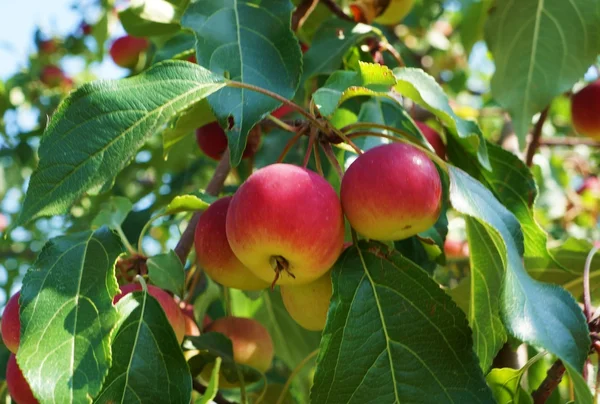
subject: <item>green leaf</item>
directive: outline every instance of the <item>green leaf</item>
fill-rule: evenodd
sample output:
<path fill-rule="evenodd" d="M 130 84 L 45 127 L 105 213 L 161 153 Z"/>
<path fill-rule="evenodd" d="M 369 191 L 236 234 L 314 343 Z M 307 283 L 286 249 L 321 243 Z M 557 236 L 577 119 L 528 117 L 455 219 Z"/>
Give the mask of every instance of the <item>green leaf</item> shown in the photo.
<path fill-rule="evenodd" d="M 518 369 L 506 368 L 495 368 L 486 376 L 486 380 L 492 391 L 496 400 L 498 403 L 527 404 L 533 403 L 532 397 L 521 386 L 521 380 L 524 372 L 527 368 Z"/>
<path fill-rule="evenodd" d="M 554 97 L 569 90 L 595 61 L 600 49 L 600 12 L 596 0 L 581 0 L 574 2 L 559 0 L 498 1 L 489 16 L 485 31 L 488 47 L 494 56 L 496 69 L 491 82 L 491 90 L 495 100 L 510 112 L 515 131 L 519 139 L 521 147 L 525 147 L 525 137 L 528 132 L 533 115 L 541 111 L 548 106 Z"/>
<path fill-rule="evenodd" d="M 179 258 L 172 249 L 171 251 L 165 254 L 161 254 L 150 257 L 147 261 L 148 275 L 151 282 L 162 289 L 168 290 L 179 296 L 183 296 L 183 291 L 185 280 L 185 275 L 183 266 Z"/>
<path fill-rule="evenodd" d="M 471 333 L 465 315 L 424 271 L 398 253 L 381 244 L 361 242 L 358 247 L 353 247 L 345 251 L 334 267 L 332 273 L 333 295 L 326 326 L 323 334 L 310 401 L 317 403 L 369 403 L 375 396 L 379 402 L 411 402 L 428 403 L 451 402 L 492 402 L 492 397 L 472 349 Z"/>
<path fill-rule="evenodd" d="M 165 213 L 166 215 L 174 214 L 182 212 L 191 212 L 208 209 L 213 198 L 208 196 L 201 198 L 195 195 L 182 195 L 180 196 L 176 196 L 167 206 Z"/>
<path fill-rule="evenodd" d="M 117 322 L 118 316 L 112 304 L 112 298 L 119 292 L 114 272 L 114 266 L 117 258 L 123 251 L 119 237 L 104 227 L 94 232 L 88 231 L 55 238 L 47 243 L 34 264 L 24 277 L 20 301 L 21 341 L 17 357 L 19 365 L 36 396 L 42 402 L 78 403 L 89 402 L 101 389 L 112 361 L 110 342 L 111 331 Z"/>
<path fill-rule="evenodd" d="M 143 291 L 137 291 L 128 294 L 117 303 L 117 310 L 121 316 L 113 340 L 113 364 L 105 381 L 102 392 L 95 400 L 96 403 L 127 403 L 131 402 L 174 403 L 188 404 L 191 398 L 192 382 L 188 367 L 174 332 L 161 306 L 154 297 Z"/>
<path fill-rule="evenodd" d="M 212 370 L 210 379 L 207 387 L 205 392 L 199 399 L 194 402 L 197 404 L 207 404 L 211 403 L 218 393 L 218 388 L 219 374 L 222 361 L 221 357 L 217 357 L 214 363 L 214 366 Z"/>
<path fill-rule="evenodd" d="M 216 119 L 209 106 L 208 101 L 205 99 L 193 105 L 174 120 L 170 126 L 163 131 L 163 154 L 166 158 L 171 148 L 185 137 L 190 135 L 198 128 L 215 121 Z"/>
<path fill-rule="evenodd" d="M 523 235 L 519 223 L 513 214 L 500 204 L 490 191 L 463 171 L 452 166 L 448 166 L 450 181 L 450 202 L 456 210 L 477 220 L 489 233 L 505 265 L 505 274 L 504 283 L 500 297 L 500 311 L 505 327 L 509 334 L 524 342 L 546 349 L 577 369 L 582 369 L 589 347 L 590 341 L 586 322 L 581 310 L 571 295 L 563 289 L 554 285 L 545 284 L 532 279 L 525 270 L 522 257 L 524 250 Z"/>
<path fill-rule="evenodd" d="M 299 44 L 290 28 L 291 14 L 294 8 L 289 0 L 207 0 L 191 4 L 182 19 L 183 26 L 192 29 L 196 35 L 197 62 L 201 65 L 218 74 L 233 80 L 261 87 L 276 93 L 288 99 L 293 97 L 298 86 L 302 65 Z M 227 129 L 232 166 L 237 166 L 241 160 L 248 134 L 254 125 L 279 106 L 280 102 L 259 93 L 238 88 L 229 87 L 220 93 L 208 98 L 210 104 L 222 127 Z"/>
<path fill-rule="evenodd" d="M 206 282 L 206 286 L 203 292 L 194 300 L 193 307 L 194 317 L 198 324 L 202 325 L 205 316 L 211 304 L 221 298 L 221 290 L 217 283 L 216 283 L 209 278 L 205 277 Z"/>
<path fill-rule="evenodd" d="M 120 227 L 133 207 L 133 205 L 129 199 L 124 197 L 116 197 L 112 196 L 107 202 L 103 203 L 101 209 L 93 220 L 91 224 L 92 229 L 96 229 L 105 225 L 111 228 L 115 228 Z"/>
<path fill-rule="evenodd" d="M 90 188 L 109 183 L 121 169 L 127 165 L 138 149 L 174 115 L 210 94 L 224 87 L 225 83 L 223 79 L 194 64 L 180 61 L 165 61 L 134 77 L 116 81 L 99 81 L 84 85 L 62 102 L 47 128 L 42 139 L 39 150 L 39 164 L 32 176 L 18 222 L 22 224 L 38 217 L 64 213 L 78 197 Z"/>
<path fill-rule="evenodd" d="M 580 372 L 573 368 L 570 364 L 566 363 L 565 367 L 568 374 L 571 379 L 575 394 L 577 404 L 594 404 L 594 399 L 590 390 L 586 382 L 582 376 Z"/>
<path fill-rule="evenodd" d="M 181 59 L 195 54 L 195 44 L 196 40 L 194 35 L 192 33 L 184 31 L 180 31 L 164 43 L 154 54 L 153 63 L 157 63 L 169 59 Z"/>
<path fill-rule="evenodd" d="M 484 27 L 486 22 L 490 6 L 493 4 L 492 0 L 460 0 L 461 4 L 462 18 L 459 28 L 461 42 L 465 49 L 465 53 L 468 55 L 475 43 L 484 38 L 483 37 Z"/>
<path fill-rule="evenodd" d="M 96 45 L 96 61 L 102 62 L 104 57 L 105 49 L 105 44 L 109 36 L 108 30 L 109 20 L 109 13 L 113 10 L 103 10 L 100 17 L 96 23 L 92 28 L 92 35 L 95 41 Z"/>
<path fill-rule="evenodd" d="M 452 109 L 449 104 L 448 98 L 442 89 L 432 77 L 420 69 L 410 68 L 397 68 L 393 71 L 398 82 L 394 88 L 399 93 L 409 98 L 438 117 L 443 124 L 448 128 L 450 134 L 454 136 L 459 144 L 471 155 L 475 156 L 480 165 L 488 170 L 491 168 L 488 157 L 488 153 L 482 132 L 476 123 L 471 121 L 465 120 L 457 116 Z"/>
<path fill-rule="evenodd" d="M 359 61 L 359 71 L 336 71 L 330 76 L 324 86 L 318 89 L 313 95 L 313 99 L 317 107 L 322 115 L 329 116 L 333 114 L 338 107 L 345 101 L 353 97 L 364 95 L 371 96 L 387 96 L 387 92 L 397 83 L 392 72 L 388 67 L 379 65 L 380 64 L 367 63 Z"/>
<path fill-rule="evenodd" d="M 139 0 L 130 4 L 129 7 L 119 12 L 119 18 L 125 30 L 130 34 L 136 36 L 153 36 L 166 35 L 180 31 L 179 20 L 187 5 L 188 1 L 185 1 L 180 7 L 172 1 L 162 0 Z"/>
<path fill-rule="evenodd" d="M 470 327 L 473 331 L 474 348 L 479 360 L 481 368 L 485 373 L 491 367 L 494 358 L 507 340 L 507 336 L 500 315 L 500 295 L 504 277 L 505 267 L 501 254 L 495 246 L 502 242 L 496 233 L 489 232 L 474 219 L 466 218 L 467 231 L 470 253 L 471 275 L 471 290 L 468 315 Z"/>

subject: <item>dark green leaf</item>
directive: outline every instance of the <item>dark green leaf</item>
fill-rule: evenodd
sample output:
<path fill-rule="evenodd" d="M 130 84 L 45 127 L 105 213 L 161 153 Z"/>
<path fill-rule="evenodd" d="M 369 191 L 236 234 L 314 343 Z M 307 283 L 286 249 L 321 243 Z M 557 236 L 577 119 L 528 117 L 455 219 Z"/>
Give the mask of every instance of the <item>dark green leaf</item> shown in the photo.
<path fill-rule="evenodd" d="M 483 38 L 484 26 L 488 15 L 489 9 L 492 4 L 492 0 L 460 0 L 463 13 L 463 15 L 459 29 L 461 41 L 465 49 L 466 54 L 470 53 L 473 46 L 477 42 Z"/>
<path fill-rule="evenodd" d="M 372 401 L 374 397 L 380 402 L 417 402 L 421 403 L 458 402 L 494 402 L 472 349 L 472 339 L 465 315 L 424 271 L 394 251 L 381 244 L 361 242 L 360 248 L 353 247 L 345 251 L 334 267 L 332 273 L 333 295 L 326 326 L 323 335 L 311 397 L 311 402 L 326 403 L 363 403 Z"/>
<path fill-rule="evenodd" d="M 211 110 L 207 100 L 205 99 L 190 107 L 172 122 L 171 126 L 167 128 L 163 131 L 163 155 L 166 157 L 172 147 L 185 137 L 193 134 L 196 129 L 216 120 L 216 118 Z"/>
<path fill-rule="evenodd" d="M 103 204 L 101 209 L 94 219 L 91 224 L 92 229 L 96 229 L 105 225 L 113 229 L 121 226 L 121 225 L 131 210 L 133 205 L 129 199 L 124 197 L 111 197 L 108 201 Z"/>
<path fill-rule="evenodd" d="M 166 61 L 154 66 L 144 73 L 134 77 L 117 81 L 99 81 L 82 86 L 59 106 L 44 134 L 39 149 L 40 163 L 32 176 L 19 219 L 19 223 L 24 223 L 41 216 L 64 213 L 78 197 L 90 188 L 108 183 L 128 163 L 145 141 L 172 117 L 192 104 L 223 87 L 225 83 L 223 79 L 196 65 L 180 61 Z"/>
<path fill-rule="evenodd" d="M 116 258 L 124 251 L 119 238 L 105 227 L 93 232 L 89 231 L 55 238 L 48 242 L 35 263 L 25 276 L 20 300 L 21 342 L 17 358 L 21 369 L 39 400 L 43 402 L 79 403 L 88 402 L 100 391 L 111 364 L 110 334 L 118 319 L 118 315 L 112 304 L 112 299 L 118 292 L 114 269 Z"/>
<path fill-rule="evenodd" d="M 121 316 L 115 332 L 113 344 L 113 364 L 105 381 L 102 391 L 95 401 L 97 403 L 128 403 L 132 402 L 149 403 L 174 403 L 189 404 L 191 398 L 192 382 L 188 367 L 174 332 L 161 306 L 154 297 L 143 291 L 137 291 L 128 294 L 117 303 L 117 310 Z"/>
<path fill-rule="evenodd" d="M 167 41 L 158 49 L 154 55 L 153 63 L 157 63 L 169 59 L 182 59 L 183 57 L 195 55 L 195 44 L 196 40 L 194 35 L 192 33 L 184 31 L 180 31 Z"/>
<path fill-rule="evenodd" d="M 179 296 L 183 296 L 183 291 L 185 280 L 185 275 L 183 266 L 180 259 L 172 249 L 170 252 L 150 257 L 147 261 L 148 275 L 151 282 L 162 289 L 168 290 Z"/>
<path fill-rule="evenodd" d="M 233 80 L 261 87 L 276 93 L 288 99 L 293 97 L 298 86 L 302 67 L 300 49 L 297 41 L 290 27 L 291 15 L 293 7 L 289 0 L 206 0 L 191 4 L 182 19 L 182 25 L 193 30 L 197 38 L 197 60 L 199 64 L 218 74 Z M 241 159 L 250 129 L 270 112 L 279 106 L 280 102 L 259 93 L 242 89 L 229 87 L 220 93 L 208 98 L 210 104 L 222 127 L 227 128 L 232 165 L 237 166 Z"/>
<path fill-rule="evenodd" d="M 205 277 L 206 282 L 206 286 L 203 292 L 194 300 L 193 307 L 194 317 L 198 324 L 202 324 L 205 316 L 211 304 L 216 301 L 221 297 L 221 290 L 219 286 L 213 281 L 209 278 Z"/>

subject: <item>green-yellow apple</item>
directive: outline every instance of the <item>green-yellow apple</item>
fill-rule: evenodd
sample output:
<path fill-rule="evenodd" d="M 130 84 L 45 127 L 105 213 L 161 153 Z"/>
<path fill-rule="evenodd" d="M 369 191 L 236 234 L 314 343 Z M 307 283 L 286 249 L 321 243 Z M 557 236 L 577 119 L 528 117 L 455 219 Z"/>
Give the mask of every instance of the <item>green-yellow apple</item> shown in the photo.
<path fill-rule="evenodd" d="M 358 22 L 370 23 L 374 21 L 383 25 L 394 25 L 400 23 L 405 16 L 410 12 L 414 4 L 414 0 L 357 0 L 352 2 L 349 6 L 354 18 Z"/>
<path fill-rule="evenodd" d="M 269 284 L 255 275 L 239 261 L 231 249 L 226 234 L 226 220 L 228 208 L 232 198 L 225 197 L 213 203 L 201 216 L 197 224 L 195 232 L 195 247 L 198 263 L 205 271 L 208 276 L 215 281 L 225 286 L 243 290 L 258 290 L 267 288 Z"/>
<path fill-rule="evenodd" d="M 600 139 L 600 79 L 583 88 L 572 96 L 571 105 L 572 122 L 576 132 L 594 139 Z"/>
<path fill-rule="evenodd" d="M 132 68 L 136 66 L 142 53 L 149 47 L 148 39 L 135 37 L 128 35 L 126 35 L 115 40 L 112 44 L 109 52 L 114 62 L 119 66 L 126 68 Z"/>
<path fill-rule="evenodd" d="M 435 130 L 426 124 L 415 120 L 416 125 L 427 140 L 431 145 L 436 153 L 440 158 L 445 159 L 446 157 L 446 146 L 443 141 L 439 133 Z"/>
<path fill-rule="evenodd" d="M 440 213 L 441 207 L 442 188 L 440 176 L 435 166 L 425 153 L 408 144 L 393 143 L 376 147 L 359 156 L 349 167 L 343 178 L 341 186 L 341 199 L 344 212 L 352 227 L 367 238 L 385 241 L 405 239 L 430 228 L 436 221 Z"/>
<path fill-rule="evenodd" d="M 310 283 L 302 285 L 284 285 L 280 287 L 281 296 L 285 307 L 290 315 L 298 324 L 307 329 L 315 331 L 322 330 L 325 325 L 330 302 L 332 294 L 332 289 L 331 272 L 327 272 L 324 276 Z"/>
<path fill-rule="evenodd" d="M 17 292 L 9 299 L 5 307 L 0 324 L 1 324 L 1 328 L 2 338 L 5 345 L 11 352 L 16 354 L 20 343 L 20 306 L 19 304 L 20 292 Z"/>
<path fill-rule="evenodd" d="M 176 302 L 172 296 L 163 290 L 153 285 L 148 285 L 148 293 L 158 301 L 162 308 L 174 331 L 178 341 L 182 343 L 185 333 L 186 327 L 184 315 Z M 120 286 L 121 293 L 115 296 L 112 303 L 116 304 L 121 298 L 130 293 L 136 291 L 142 291 L 142 286 L 138 283 L 132 283 Z"/>
<path fill-rule="evenodd" d="M 228 145 L 228 140 L 224 131 L 216 121 L 200 127 L 196 131 L 196 138 L 199 148 L 209 157 L 215 160 L 220 160 Z M 257 127 L 251 130 L 247 139 L 247 143 L 243 153 L 242 158 L 247 158 L 251 157 L 256 153 L 260 146 L 261 139 L 260 128 Z"/>
<path fill-rule="evenodd" d="M 29 385 L 17 363 L 15 354 L 11 354 L 8 360 L 6 371 L 6 381 L 8 392 L 13 399 L 18 404 L 37 404 L 38 402 L 34 396 Z"/>
<path fill-rule="evenodd" d="M 237 191 L 230 204 L 227 215 L 226 227 L 227 237 L 232 250 L 242 263 L 264 281 L 271 282 L 279 281 L 281 285 L 305 284 L 317 279 L 330 269 L 341 253 L 344 240 L 344 222 L 340 201 L 334 189 L 324 178 L 305 168 L 287 164 L 272 164 L 253 173 Z"/>

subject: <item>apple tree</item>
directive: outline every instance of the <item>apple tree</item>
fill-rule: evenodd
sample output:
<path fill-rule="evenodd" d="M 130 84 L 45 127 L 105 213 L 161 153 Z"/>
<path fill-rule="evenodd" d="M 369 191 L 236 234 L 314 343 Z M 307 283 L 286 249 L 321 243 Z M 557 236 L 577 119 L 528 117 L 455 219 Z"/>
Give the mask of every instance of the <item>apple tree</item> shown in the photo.
<path fill-rule="evenodd" d="M 600 8 L 595 0 L 532 0 L 510 1 L 470 0 L 140 0 L 115 7 L 112 0 L 78 4 L 83 22 L 67 37 L 36 32 L 36 48 L 24 68 L 0 84 L 0 213 L 2 289 L 6 298 L 1 322 L 0 373 L 3 397 L 18 403 L 401 403 L 520 403 L 596 402 L 599 392 L 600 312 L 598 247 L 600 112 Z M 106 57 L 126 74 L 116 81 L 96 78 L 92 68 Z M 65 74 L 64 61 L 75 58 L 85 63 L 76 75 Z M 36 117 L 24 126 L 22 116 Z M 114 34 L 120 24 L 127 34 Z"/>

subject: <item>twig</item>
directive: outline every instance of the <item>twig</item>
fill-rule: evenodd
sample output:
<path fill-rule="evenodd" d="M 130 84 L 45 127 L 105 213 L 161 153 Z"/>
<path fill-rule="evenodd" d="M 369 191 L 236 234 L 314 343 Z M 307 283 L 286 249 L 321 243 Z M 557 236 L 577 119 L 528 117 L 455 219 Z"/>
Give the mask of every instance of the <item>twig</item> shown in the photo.
<path fill-rule="evenodd" d="M 193 389 L 199 393 L 203 395 L 206 393 L 207 387 L 203 385 L 198 381 L 197 380 L 193 380 Z M 213 402 L 217 403 L 218 404 L 233 404 L 233 402 L 229 401 L 223 397 L 218 392 L 214 399 L 213 397 Z"/>
<path fill-rule="evenodd" d="M 283 404 L 285 400 L 285 397 L 290 387 L 293 380 L 300 372 L 308 362 L 314 358 L 319 352 L 319 348 L 306 356 L 296 367 L 292 372 L 288 378 L 283 388 L 282 389 L 276 404 Z"/>
<path fill-rule="evenodd" d="M 592 147 L 600 147 L 600 142 L 592 139 L 580 137 L 564 137 L 560 138 L 550 138 L 541 140 L 539 144 L 546 146 L 567 146 L 584 145 Z"/>
<path fill-rule="evenodd" d="M 566 369 L 560 360 L 557 360 L 548 371 L 546 377 L 540 385 L 537 390 L 532 393 L 532 397 L 535 404 L 544 404 L 561 381 Z"/>
<path fill-rule="evenodd" d="M 535 125 L 532 136 L 532 139 L 527 150 L 526 159 L 526 166 L 531 167 L 533 162 L 533 158 L 540 144 L 540 140 L 542 135 L 542 131 L 543 125 L 547 117 L 548 113 L 549 107 L 546 107 L 541 113 L 539 118 Z"/>
<path fill-rule="evenodd" d="M 303 167 L 306 168 L 308 164 L 312 150 L 313 150 L 313 145 L 316 139 L 318 133 L 317 129 L 313 127 L 310 131 L 309 139 L 306 151 L 303 162 Z"/>
<path fill-rule="evenodd" d="M 593 314 L 593 310 L 591 301 L 590 280 L 590 269 L 593 258 L 599 249 L 598 247 L 593 247 L 590 251 L 588 255 L 584 266 L 583 279 L 583 291 L 584 309 L 584 313 L 587 321 L 590 322 L 592 319 Z"/>
<path fill-rule="evenodd" d="M 201 211 L 194 213 L 177 244 L 174 250 L 184 266 L 194 242 L 194 238 L 195 228 L 202 213 Z M 212 178 L 206 188 L 206 192 L 208 195 L 217 196 L 222 188 L 231 168 L 230 166 L 229 149 L 227 149 L 224 153 L 216 168 Z M 200 272 L 198 268 L 197 272 Z"/>
<path fill-rule="evenodd" d="M 354 21 L 353 18 L 352 18 L 345 13 L 334 0 L 322 0 L 323 4 L 328 7 L 331 12 L 340 18 L 349 21 Z"/>
<path fill-rule="evenodd" d="M 405 67 L 405 64 L 399 52 L 390 44 L 388 42 L 380 41 L 379 43 L 380 49 L 389 52 L 396 61 L 398 63 L 399 67 Z"/>
<path fill-rule="evenodd" d="M 297 7 L 295 11 L 293 12 L 292 17 L 292 22 L 291 26 L 293 31 L 297 31 L 304 23 L 317 6 L 319 0 L 303 0 Z"/>
<path fill-rule="evenodd" d="M 323 149 L 326 156 L 336 171 L 341 181 L 341 178 L 342 180 L 344 174 L 339 162 L 336 157 L 330 144 L 328 143 L 322 143 L 321 146 Z"/>
<path fill-rule="evenodd" d="M 297 142 L 300 138 L 302 136 L 307 132 L 308 126 L 304 126 L 306 127 L 300 128 L 296 133 L 286 144 L 283 149 L 278 159 L 277 158 L 277 163 L 282 163 L 288 153 L 291 149 Z"/>

